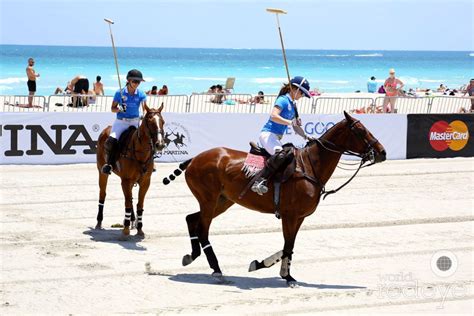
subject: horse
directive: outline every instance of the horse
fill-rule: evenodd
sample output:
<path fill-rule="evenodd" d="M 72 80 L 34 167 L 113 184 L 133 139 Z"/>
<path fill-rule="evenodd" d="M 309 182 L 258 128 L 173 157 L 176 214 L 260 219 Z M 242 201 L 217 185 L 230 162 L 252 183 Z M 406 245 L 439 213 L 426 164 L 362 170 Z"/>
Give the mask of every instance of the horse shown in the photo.
<path fill-rule="evenodd" d="M 344 112 L 345 119 L 336 124 L 318 139 L 311 139 L 304 148 L 295 150 L 296 168 L 295 172 L 281 187 L 281 197 L 280 212 L 284 242 L 283 249 L 260 262 L 255 260 L 249 265 L 249 272 L 272 266 L 281 260 L 280 277 L 286 280 L 288 286 L 293 287 L 297 286 L 297 281 L 290 275 L 290 268 L 296 236 L 305 218 L 314 213 L 325 190 L 325 184 L 330 179 L 343 153 L 361 157 L 359 168 L 368 163 L 372 164 L 384 161 L 386 157 L 386 152 L 383 146 L 365 127 L 362 123 Z M 199 203 L 200 211 L 186 216 L 186 220 L 192 249 L 191 253 L 184 256 L 182 262 L 183 266 L 190 264 L 201 254 L 201 247 L 205 254 L 209 265 L 213 272 L 212 277 L 225 282 L 215 254 L 209 240 L 209 228 L 212 220 L 224 212 L 235 203 L 251 210 L 270 214 L 274 214 L 274 185 L 269 182 L 269 192 L 262 197 L 249 190 L 245 192 L 243 188 L 248 187 L 249 180 L 245 176 L 242 169 L 247 153 L 223 147 L 218 147 L 201 153 L 191 159 L 181 163 L 174 173 L 176 177 L 184 172 L 187 185 Z M 174 181 L 175 176 L 171 175 L 163 180 L 164 184 Z"/>
<path fill-rule="evenodd" d="M 119 149 L 115 156 L 120 155 L 116 161 L 113 172 L 121 178 L 121 184 L 125 200 L 125 216 L 121 239 L 127 239 L 130 233 L 130 224 L 135 222 L 135 214 L 133 210 L 132 195 L 132 189 L 135 184 L 139 184 L 139 196 L 137 206 L 137 216 L 136 220 L 137 236 L 144 239 L 143 224 L 142 220 L 145 195 L 149 187 L 154 165 L 154 157 L 155 153 L 162 150 L 165 146 L 163 132 L 164 120 L 161 113 L 164 105 L 162 103 L 159 109 L 151 109 L 146 105 L 145 112 L 138 129 L 125 131 L 120 139 Z M 102 229 L 103 213 L 108 177 L 109 175 L 102 173 L 101 169 L 106 160 L 104 149 L 104 144 L 110 134 L 111 126 L 107 126 L 102 132 L 99 137 L 97 147 L 97 168 L 99 172 L 99 186 L 100 190 L 96 229 Z"/>

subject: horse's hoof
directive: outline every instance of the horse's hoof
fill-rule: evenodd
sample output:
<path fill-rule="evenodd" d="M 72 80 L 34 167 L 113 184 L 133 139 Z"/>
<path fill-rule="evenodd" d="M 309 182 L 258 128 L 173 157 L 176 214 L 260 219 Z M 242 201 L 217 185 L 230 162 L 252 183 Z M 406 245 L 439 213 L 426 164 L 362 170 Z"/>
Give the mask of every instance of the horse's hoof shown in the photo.
<path fill-rule="evenodd" d="M 145 237 L 145 233 L 143 231 L 139 230 L 139 232 L 138 230 L 135 236 L 141 239 L 144 239 Z"/>
<path fill-rule="evenodd" d="M 248 272 L 252 272 L 257 270 L 257 266 L 258 262 L 259 261 L 255 260 L 251 262 L 249 266 Z"/>
<path fill-rule="evenodd" d="M 220 284 L 232 284 L 233 282 L 228 280 L 223 276 L 221 272 L 214 272 L 210 275 Z"/>
<path fill-rule="evenodd" d="M 95 229 L 99 229 L 98 230 L 102 229 L 102 227 L 101 223 L 97 223 L 97 226 L 96 224 Z"/>
<path fill-rule="evenodd" d="M 127 235 L 122 233 L 120 237 L 119 236 L 119 241 L 128 241 L 130 240 L 130 236 L 129 234 Z"/>
<path fill-rule="evenodd" d="M 186 266 L 192 263 L 193 261 L 193 259 L 191 255 L 190 254 L 186 254 L 188 255 L 183 256 L 182 263 L 183 266 Z"/>
<path fill-rule="evenodd" d="M 124 235 L 128 235 L 126 236 L 130 235 L 130 228 L 128 227 L 124 227 L 122 231 L 123 236 Z"/>
<path fill-rule="evenodd" d="M 298 288 L 299 286 L 297 281 L 287 281 L 287 286 L 290 288 Z"/>

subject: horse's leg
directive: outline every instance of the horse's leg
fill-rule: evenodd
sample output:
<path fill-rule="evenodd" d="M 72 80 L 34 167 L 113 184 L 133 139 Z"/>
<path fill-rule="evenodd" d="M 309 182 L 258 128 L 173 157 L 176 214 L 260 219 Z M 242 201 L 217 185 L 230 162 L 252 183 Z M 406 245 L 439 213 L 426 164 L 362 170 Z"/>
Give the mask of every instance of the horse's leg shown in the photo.
<path fill-rule="evenodd" d="M 198 237 L 197 236 L 197 231 L 199 220 L 200 212 L 196 212 L 186 216 L 186 220 L 188 228 L 189 235 L 190 237 L 192 250 L 191 254 L 187 254 L 183 257 L 182 261 L 182 265 L 184 266 L 188 265 L 193 262 L 196 258 L 200 256 L 201 250 Z"/>
<path fill-rule="evenodd" d="M 290 274 L 290 269 L 293 251 L 294 246 L 297 233 L 304 219 L 305 218 L 283 217 L 282 220 L 283 231 L 285 243 L 284 244 L 282 260 L 280 272 L 280 276 L 287 281 L 288 286 L 293 287 L 297 287 L 297 282 Z"/>
<path fill-rule="evenodd" d="M 192 251 L 190 255 L 188 254 L 184 256 L 182 262 L 183 266 L 189 265 L 191 263 L 201 254 L 201 249 L 199 243 L 198 232 L 200 220 L 200 216 L 201 212 L 197 212 L 186 216 L 186 221 L 188 226 L 188 230 L 191 241 Z M 214 218 L 226 211 L 226 210 L 235 203 L 231 201 L 222 196 L 220 196 L 216 207 L 213 214 L 213 218 Z"/>
<path fill-rule="evenodd" d="M 102 227 L 103 215 L 103 210 L 106 196 L 106 192 L 108 177 L 108 175 L 103 173 L 99 170 L 99 187 L 100 191 L 99 196 L 98 210 L 97 219 L 96 229 L 101 229 Z"/>
<path fill-rule="evenodd" d="M 132 181 L 128 179 L 122 179 L 121 183 L 123 192 L 125 199 L 125 210 L 124 227 L 122 231 L 122 239 L 126 239 L 130 233 L 130 229 L 131 217 L 133 210 L 133 200 L 132 202 L 133 197 L 132 195 L 133 181 Z"/>
<path fill-rule="evenodd" d="M 139 194 L 137 206 L 137 220 L 136 224 L 137 232 L 137 236 L 142 238 L 146 237 L 142 229 L 143 225 L 142 218 L 144 210 L 144 203 L 145 197 L 150 185 L 150 177 L 145 177 L 139 184 Z M 134 221 L 133 217 L 132 219 L 132 223 Z M 133 212 L 132 210 L 132 214 L 133 216 Z"/>

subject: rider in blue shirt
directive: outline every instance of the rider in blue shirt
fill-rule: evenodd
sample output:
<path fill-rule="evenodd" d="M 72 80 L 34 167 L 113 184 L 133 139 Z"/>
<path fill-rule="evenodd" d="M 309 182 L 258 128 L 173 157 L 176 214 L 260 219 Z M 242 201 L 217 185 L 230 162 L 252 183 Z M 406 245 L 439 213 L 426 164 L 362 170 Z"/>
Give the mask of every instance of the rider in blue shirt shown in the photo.
<path fill-rule="evenodd" d="M 309 82 L 303 77 L 297 76 L 290 80 L 291 86 L 287 84 L 283 86 L 279 93 L 278 97 L 275 103 L 269 119 L 263 127 L 261 131 L 259 139 L 260 143 L 272 156 L 268 159 L 265 167 L 260 177 L 256 180 L 252 186 L 252 191 L 260 195 L 265 194 L 268 190 L 266 183 L 267 179 L 277 170 L 283 166 L 291 152 L 287 150 L 283 150 L 281 139 L 289 126 L 292 125 L 296 133 L 305 139 L 309 139 L 301 127 L 301 120 L 296 117 L 296 108 L 295 101 L 304 96 L 310 98 L 311 96 L 309 92 L 310 88 Z"/>
<path fill-rule="evenodd" d="M 110 134 L 104 145 L 106 157 L 106 163 L 102 168 L 102 173 L 111 174 L 113 161 L 113 153 L 118 146 L 118 141 L 121 134 L 131 126 L 135 126 L 138 127 L 140 119 L 140 109 L 142 102 L 146 107 L 146 96 L 144 92 L 138 89 L 138 87 L 142 81 L 144 81 L 142 73 L 138 70 L 134 69 L 128 72 L 127 77 L 127 85 L 121 90 L 119 90 L 115 93 L 111 109 L 113 113 L 117 113 L 116 118 L 112 126 Z"/>

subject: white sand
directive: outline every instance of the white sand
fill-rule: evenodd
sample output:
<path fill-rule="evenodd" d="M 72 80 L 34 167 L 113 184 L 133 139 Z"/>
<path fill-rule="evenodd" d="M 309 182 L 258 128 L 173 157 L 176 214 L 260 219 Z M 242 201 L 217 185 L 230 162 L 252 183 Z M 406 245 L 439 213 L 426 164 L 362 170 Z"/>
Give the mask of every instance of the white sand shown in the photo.
<path fill-rule="evenodd" d="M 158 165 L 145 206 L 144 229 L 148 239 L 140 242 L 117 242 L 119 231 L 109 227 L 123 220 L 123 200 L 117 176 L 111 178 L 105 209 L 104 231 L 94 231 L 97 203 L 97 172 L 93 164 L 58 166 L 0 166 L 1 184 L 1 314 L 132 313 L 281 313 L 420 313 L 439 314 L 456 313 L 471 314 L 473 309 L 473 259 L 474 159 L 391 161 L 366 169 L 346 188 L 322 202 L 316 213 L 305 221 L 296 242 L 292 274 L 300 283 L 300 288 L 290 289 L 278 276 L 279 266 L 248 273 L 248 264 L 255 259 L 260 260 L 282 248 L 280 220 L 235 206 L 213 222 L 210 238 L 224 273 L 232 284 L 217 284 L 209 275 L 210 271 L 204 254 L 188 267 L 181 267 L 181 257 L 191 251 L 184 216 L 197 210 L 197 204 L 185 184 L 183 177 L 166 188 L 160 180 L 177 166 L 173 164 Z M 449 278 L 439 278 L 430 269 L 430 261 L 435 251 L 448 249 L 457 256 L 458 270 Z M 329 188 L 345 180 L 346 174 L 338 171 Z M 145 262 L 150 262 L 154 275 L 145 274 Z"/>

